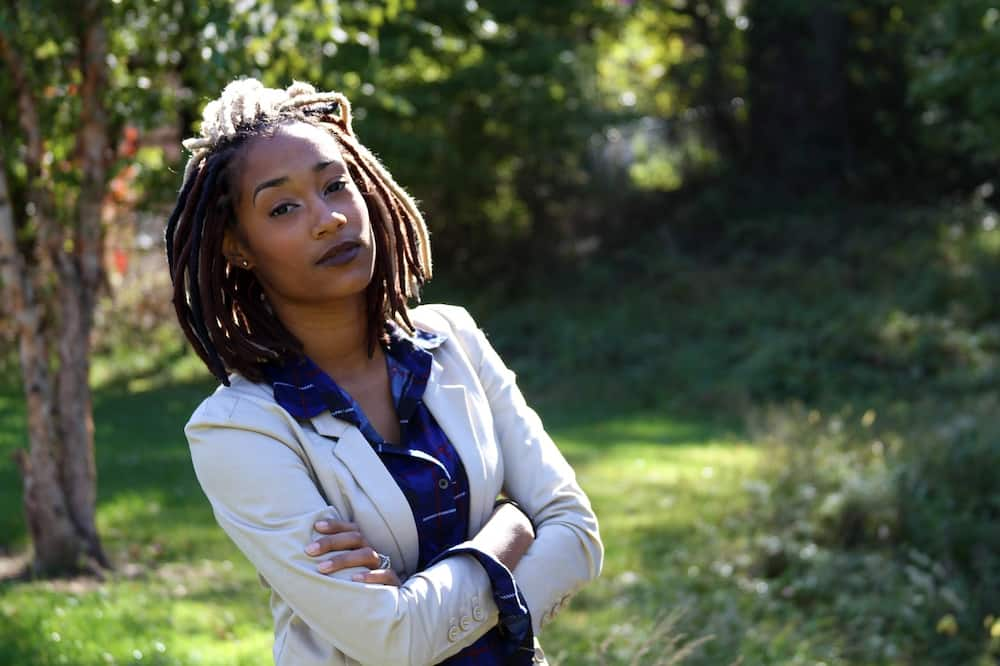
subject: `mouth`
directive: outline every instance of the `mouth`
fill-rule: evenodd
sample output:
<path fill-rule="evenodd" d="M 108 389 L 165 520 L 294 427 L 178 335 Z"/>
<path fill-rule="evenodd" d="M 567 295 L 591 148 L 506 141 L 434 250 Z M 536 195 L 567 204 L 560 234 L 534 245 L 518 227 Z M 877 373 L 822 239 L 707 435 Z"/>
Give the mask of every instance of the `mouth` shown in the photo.
<path fill-rule="evenodd" d="M 314 263 L 319 266 L 336 266 L 348 263 L 356 257 L 361 248 L 361 243 L 357 241 L 345 241 L 330 248 Z"/>

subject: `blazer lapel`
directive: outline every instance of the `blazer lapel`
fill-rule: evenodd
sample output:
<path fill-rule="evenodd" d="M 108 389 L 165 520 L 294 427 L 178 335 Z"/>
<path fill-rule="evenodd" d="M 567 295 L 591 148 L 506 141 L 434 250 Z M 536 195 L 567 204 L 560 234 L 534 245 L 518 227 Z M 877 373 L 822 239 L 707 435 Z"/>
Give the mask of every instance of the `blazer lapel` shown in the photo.
<path fill-rule="evenodd" d="M 430 377 L 422 400 L 431 412 L 461 458 L 468 479 L 470 498 L 470 524 L 469 537 L 473 536 L 472 525 L 481 524 L 488 518 L 494 498 L 489 496 L 485 462 L 479 439 L 470 419 L 472 415 L 464 386 L 460 383 L 450 383 L 446 372 L 436 357 L 432 364 Z"/>
<path fill-rule="evenodd" d="M 329 411 L 324 411 L 311 420 L 318 433 L 337 440 L 332 452 L 350 471 L 356 480 L 364 480 L 361 487 L 371 500 L 382 519 L 385 530 L 382 534 L 370 533 L 365 536 L 374 543 L 395 543 L 397 553 L 387 553 L 393 560 L 401 563 L 401 569 L 412 574 L 417 570 L 417 560 L 409 561 L 405 553 L 419 553 L 419 542 L 416 528 L 407 499 L 378 456 L 358 429 L 350 424 L 332 416 Z M 366 529 L 370 530 L 372 526 L 366 525 Z"/>

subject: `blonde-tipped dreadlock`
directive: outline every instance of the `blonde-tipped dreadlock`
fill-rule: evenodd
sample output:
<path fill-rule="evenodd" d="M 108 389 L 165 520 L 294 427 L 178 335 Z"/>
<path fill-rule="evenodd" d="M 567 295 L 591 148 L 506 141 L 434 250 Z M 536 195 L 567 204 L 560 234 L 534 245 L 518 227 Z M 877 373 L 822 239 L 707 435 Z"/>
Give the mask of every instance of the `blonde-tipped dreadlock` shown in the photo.
<path fill-rule="evenodd" d="M 372 224 L 376 255 L 374 276 L 367 290 L 369 354 L 381 338 L 387 321 L 394 320 L 413 330 L 405 309 L 409 299 L 418 299 L 420 287 L 431 277 L 430 243 L 426 225 L 413 199 L 399 186 L 380 162 L 357 139 L 352 128 L 350 103 L 340 92 L 318 93 L 311 85 L 295 81 L 287 90 L 267 88 L 255 79 L 240 79 L 227 85 L 219 98 L 205 106 L 200 135 L 182 142 L 190 154 L 175 209 L 168 220 L 165 235 L 168 264 L 174 287 L 174 305 L 186 336 L 214 375 L 227 385 L 229 370 L 259 381 L 262 364 L 302 354 L 301 344 L 271 311 L 253 272 L 229 265 L 221 252 L 225 229 L 236 224 L 235 201 L 239 166 L 252 139 L 272 134 L 282 123 L 305 122 L 328 130 L 339 144 L 352 179 L 362 191 Z"/>

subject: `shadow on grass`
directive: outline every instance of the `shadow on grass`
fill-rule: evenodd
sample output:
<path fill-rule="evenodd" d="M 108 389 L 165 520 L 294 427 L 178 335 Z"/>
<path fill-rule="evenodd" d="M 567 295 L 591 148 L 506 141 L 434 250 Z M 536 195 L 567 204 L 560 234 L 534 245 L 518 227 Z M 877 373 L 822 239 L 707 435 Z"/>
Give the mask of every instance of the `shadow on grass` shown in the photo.
<path fill-rule="evenodd" d="M 0 627 L 0 663 L 13 665 L 18 664 L 27 664 L 38 665 L 58 663 L 59 652 L 56 646 L 51 640 L 47 642 L 40 641 L 32 630 L 35 623 L 6 618 Z"/>

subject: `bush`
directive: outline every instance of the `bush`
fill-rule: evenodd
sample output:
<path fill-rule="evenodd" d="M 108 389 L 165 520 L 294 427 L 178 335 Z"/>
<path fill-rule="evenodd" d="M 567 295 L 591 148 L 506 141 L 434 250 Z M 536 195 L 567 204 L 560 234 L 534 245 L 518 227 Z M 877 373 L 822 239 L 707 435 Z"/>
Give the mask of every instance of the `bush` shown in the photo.
<path fill-rule="evenodd" d="M 833 618 L 836 630 L 846 633 L 852 658 L 864 663 L 882 663 L 902 657 L 921 663 L 997 663 L 1000 653 L 996 620 L 1000 595 L 1000 493 L 994 479 L 1000 464 L 1000 423 L 995 396 L 974 404 L 924 405 L 890 408 L 883 419 L 872 408 L 861 413 L 848 408 L 826 416 L 798 405 L 766 410 L 756 415 L 751 426 L 769 448 L 767 473 L 756 493 L 758 510 L 768 515 L 754 541 L 756 571 L 781 586 L 785 597 L 815 613 Z M 951 413 L 950 419 L 936 422 L 932 414 Z"/>

